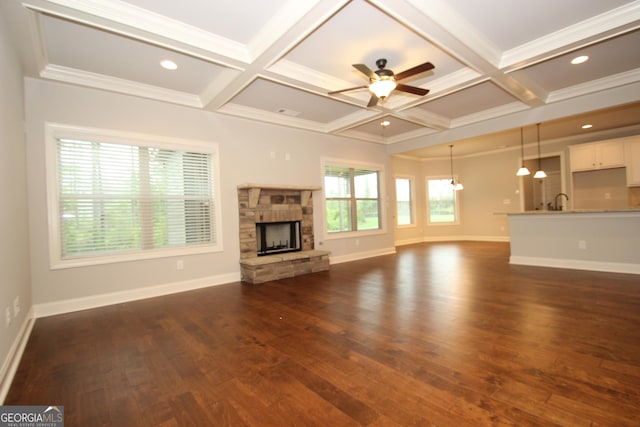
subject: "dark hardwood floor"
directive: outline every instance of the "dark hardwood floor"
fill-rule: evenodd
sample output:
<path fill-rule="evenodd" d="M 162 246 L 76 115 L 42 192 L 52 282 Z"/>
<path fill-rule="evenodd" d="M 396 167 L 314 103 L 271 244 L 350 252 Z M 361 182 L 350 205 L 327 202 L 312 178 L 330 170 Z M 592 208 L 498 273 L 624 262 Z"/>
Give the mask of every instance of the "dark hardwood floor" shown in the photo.
<path fill-rule="evenodd" d="M 398 254 L 331 266 L 331 271 L 257 285 L 234 283 L 195 291 L 51 317 L 37 320 L 5 405 L 64 405 L 66 426 L 477 426 L 500 425 L 545 426 L 640 426 L 640 276 L 508 265 L 509 244 L 462 242 L 412 245 L 398 248 Z"/>

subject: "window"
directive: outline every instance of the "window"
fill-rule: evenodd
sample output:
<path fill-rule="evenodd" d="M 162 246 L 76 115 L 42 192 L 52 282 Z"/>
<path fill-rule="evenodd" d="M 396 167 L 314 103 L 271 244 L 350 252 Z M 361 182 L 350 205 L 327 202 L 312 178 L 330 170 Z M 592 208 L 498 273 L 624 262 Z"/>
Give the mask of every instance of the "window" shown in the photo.
<path fill-rule="evenodd" d="M 182 141 L 171 143 L 149 140 L 138 136 L 109 134 L 53 126 L 51 130 L 48 153 L 50 169 L 49 206 L 53 226 L 50 232 L 52 247 L 52 264 L 59 267 L 219 250 L 218 222 L 219 218 L 214 179 L 217 159 L 211 146 Z"/>
<path fill-rule="evenodd" d="M 395 179 L 396 199 L 396 222 L 398 226 L 414 225 L 414 215 L 413 202 L 414 196 L 413 191 L 413 179 L 408 177 L 398 177 Z"/>
<path fill-rule="evenodd" d="M 326 206 L 326 224 L 328 233 L 352 232 L 357 231 L 378 230 L 382 228 L 381 215 L 380 186 L 380 170 L 373 168 L 360 168 L 325 164 L 324 169 L 324 190 Z"/>
<path fill-rule="evenodd" d="M 429 224 L 455 224 L 459 223 L 458 214 L 458 207 L 456 193 L 451 183 L 451 178 L 427 178 Z"/>

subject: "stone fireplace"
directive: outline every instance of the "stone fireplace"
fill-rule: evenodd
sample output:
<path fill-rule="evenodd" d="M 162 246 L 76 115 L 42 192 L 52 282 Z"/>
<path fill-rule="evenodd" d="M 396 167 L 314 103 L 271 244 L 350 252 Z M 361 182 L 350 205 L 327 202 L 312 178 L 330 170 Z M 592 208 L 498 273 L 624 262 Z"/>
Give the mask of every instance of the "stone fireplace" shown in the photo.
<path fill-rule="evenodd" d="M 281 185 L 242 184 L 237 187 L 238 191 L 239 214 L 240 259 L 242 282 L 259 283 L 329 269 L 329 252 L 314 250 L 313 215 L 312 192 L 322 188 L 316 187 Z"/>

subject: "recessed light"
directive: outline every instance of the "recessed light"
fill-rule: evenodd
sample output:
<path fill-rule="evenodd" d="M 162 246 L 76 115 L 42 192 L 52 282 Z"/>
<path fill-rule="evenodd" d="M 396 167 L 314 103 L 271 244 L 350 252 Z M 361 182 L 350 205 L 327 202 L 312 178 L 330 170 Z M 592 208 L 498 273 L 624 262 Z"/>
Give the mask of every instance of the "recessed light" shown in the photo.
<path fill-rule="evenodd" d="M 390 125 L 391 124 L 390 121 L 386 120 L 385 120 L 380 123 L 381 126 L 386 127 Z"/>
<path fill-rule="evenodd" d="M 585 124 L 580 127 L 583 129 L 589 129 L 593 127 L 593 125 L 591 124 Z"/>
<path fill-rule="evenodd" d="M 160 65 L 164 68 L 168 70 L 173 70 L 177 69 L 177 64 L 174 62 L 170 60 L 164 60 L 160 62 Z"/>
<path fill-rule="evenodd" d="M 576 64 L 581 64 L 589 60 L 589 56 L 583 55 L 581 56 L 575 57 L 575 58 L 571 60 L 571 64 L 578 65 Z"/>

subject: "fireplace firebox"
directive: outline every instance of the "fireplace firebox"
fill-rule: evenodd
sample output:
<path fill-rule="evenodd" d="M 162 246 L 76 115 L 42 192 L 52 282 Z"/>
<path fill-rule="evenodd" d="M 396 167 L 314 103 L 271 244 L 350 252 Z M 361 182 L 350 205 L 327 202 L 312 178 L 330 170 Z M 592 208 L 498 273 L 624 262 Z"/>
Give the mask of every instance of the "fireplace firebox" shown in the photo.
<path fill-rule="evenodd" d="M 256 223 L 257 256 L 263 256 L 288 252 L 301 251 L 302 247 L 301 231 L 300 226 L 300 221 L 287 221 L 285 222 L 276 222 Z"/>

